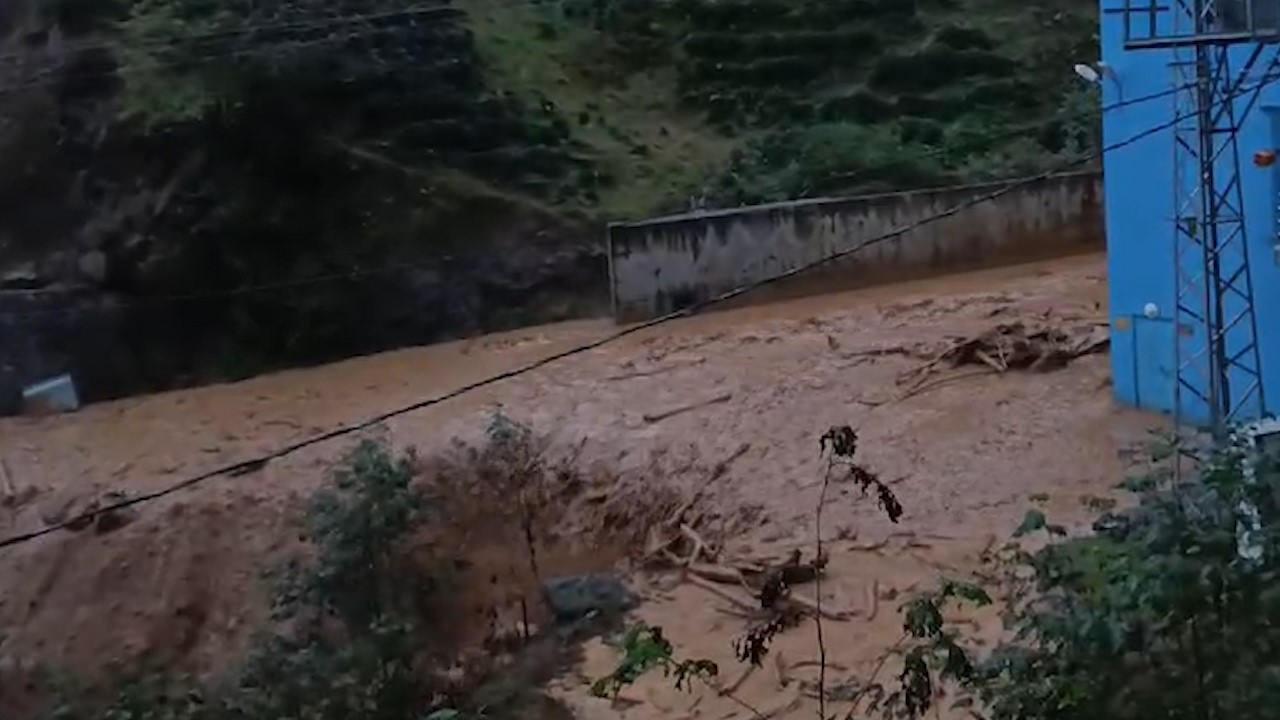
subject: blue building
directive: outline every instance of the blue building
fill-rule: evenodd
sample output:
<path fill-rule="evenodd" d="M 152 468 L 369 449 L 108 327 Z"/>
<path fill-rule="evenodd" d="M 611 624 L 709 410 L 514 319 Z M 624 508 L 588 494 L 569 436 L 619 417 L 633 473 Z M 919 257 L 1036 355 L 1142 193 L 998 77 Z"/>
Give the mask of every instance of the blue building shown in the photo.
<path fill-rule="evenodd" d="M 1195 348 L 1206 348 L 1209 334 L 1194 316 L 1176 311 L 1180 297 L 1205 307 L 1211 302 L 1179 291 L 1206 267 L 1202 252 L 1183 256 L 1183 282 L 1174 278 L 1179 227 L 1194 236 L 1198 197 L 1183 205 L 1174 198 L 1187 198 L 1187 184 L 1195 186 L 1200 168 L 1175 151 L 1175 126 L 1187 96 L 1173 90 L 1181 86 L 1174 64 L 1194 76 L 1194 48 L 1174 42 L 1158 42 L 1159 36 L 1172 34 L 1168 18 L 1119 13 L 1125 0 L 1103 0 L 1100 79 L 1104 106 L 1119 105 L 1103 114 L 1103 143 L 1109 147 L 1152 133 L 1104 155 L 1104 166 L 1114 390 L 1118 401 L 1170 414 L 1179 399 L 1180 418 L 1201 425 L 1212 421 L 1210 379 L 1196 367 L 1209 359 Z M 1251 30 L 1248 40 L 1237 39 L 1225 52 L 1231 73 L 1237 73 L 1254 57 L 1253 69 L 1232 102 L 1237 113 L 1239 172 L 1243 241 L 1237 246 L 1248 251 L 1249 272 L 1233 279 L 1237 282 L 1252 281 L 1253 317 L 1240 319 L 1247 305 L 1239 293 L 1226 293 L 1224 357 L 1245 359 L 1224 373 L 1236 407 L 1231 420 L 1247 420 L 1275 412 L 1280 403 L 1280 229 L 1276 218 L 1280 200 L 1280 165 L 1270 153 L 1280 147 L 1280 82 L 1266 83 L 1280 74 L 1274 63 L 1280 44 L 1263 44 L 1254 39 L 1269 35 Z M 1257 17 L 1273 26 L 1277 0 L 1255 0 Z M 1184 179 L 1181 194 L 1175 191 L 1175 177 Z M 1222 188 L 1234 196 L 1234 187 Z M 1130 0 L 1135 5 L 1150 0 Z"/>

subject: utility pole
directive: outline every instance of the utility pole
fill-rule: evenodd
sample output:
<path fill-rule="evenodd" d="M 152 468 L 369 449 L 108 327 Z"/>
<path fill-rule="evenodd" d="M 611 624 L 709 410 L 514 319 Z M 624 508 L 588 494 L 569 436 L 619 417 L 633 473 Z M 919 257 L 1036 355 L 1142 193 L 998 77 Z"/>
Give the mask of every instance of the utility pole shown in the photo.
<path fill-rule="evenodd" d="M 1238 145 L 1239 131 L 1265 84 L 1280 72 L 1280 51 L 1263 61 L 1264 50 L 1279 48 L 1277 0 L 1124 0 L 1123 6 L 1106 12 L 1123 14 L 1125 50 L 1163 52 L 1170 56 L 1175 99 L 1173 206 L 1174 245 L 1174 420 L 1180 430 L 1187 423 L 1204 424 L 1219 438 L 1244 417 L 1265 415 L 1268 410 L 1263 386 Z"/>

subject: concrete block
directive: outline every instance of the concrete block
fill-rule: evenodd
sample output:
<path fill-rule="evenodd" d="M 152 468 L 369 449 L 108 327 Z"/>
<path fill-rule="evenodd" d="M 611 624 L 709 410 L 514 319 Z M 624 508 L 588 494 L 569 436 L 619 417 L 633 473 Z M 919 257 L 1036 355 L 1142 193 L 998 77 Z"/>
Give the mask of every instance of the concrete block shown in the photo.
<path fill-rule="evenodd" d="M 71 375 L 65 374 L 22 388 L 22 409 L 24 415 L 43 415 L 74 411 L 79 409 L 80 404 L 76 388 Z"/>

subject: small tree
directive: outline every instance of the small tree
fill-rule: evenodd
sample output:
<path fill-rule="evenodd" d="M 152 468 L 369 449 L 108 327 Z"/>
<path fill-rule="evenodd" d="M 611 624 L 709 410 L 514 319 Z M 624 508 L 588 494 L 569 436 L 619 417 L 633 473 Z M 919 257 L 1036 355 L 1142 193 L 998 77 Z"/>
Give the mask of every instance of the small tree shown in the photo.
<path fill-rule="evenodd" d="M 1049 546 L 1031 556 L 1010 545 L 1003 554 L 1005 568 L 1030 567 L 1022 578 L 1008 572 L 1006 619 L 1014 638 L 965 671 L 950 673 L 950 679 L 980 700 L 988 716 L 999 720 L 1055 720 L 1177 718 L 1193 720 L 1280 716 L 1280 547 L 1276 526 L 1280 475 L 1265 459 L 1246 473 L 1250 456 L 1237 444 L 1221 446 L 1203 466 L 1199 483 L 1145 493 L 1138 508 L 1122 513 L 1107 513 L 1095 525 L 1095 535 Z M 904 677 L 908 689 L 967 665 L 969 654 L 917 652 L 907 656 L 916 660 Z M 925 617 L 942 618 L 937 609 L 947 594 L 922 598 L 909 605 L 907 630 L 928 647 L 944 632 L 940 622 L 916 622 Z M 920 717 L 932 701 L 930 692 L 902 708 L 907 717 Z M 1240 528 L 1250 528 L 1249 552 L 1242 552 Z"/>
<path fill-rule="evenodd" d="M 395 459 L 376 443 L 364 440 L 335 474 L 333 487 L 318 491 L 312 501 L 307 519 L 309 535 L 317 550 L 316 561 L 293 578 L 301 583 L 280 598 L 288 602 L 299 600 L 335 612 L 352 628 L 369 627 L 389 614 L 404 613 L 405 591 L 404 559 L 399 555 L 400 544 L 422 518 L 424 505 L 421 493 L 411 485 L 413 474 L 413 456 Z"/>
<path fill-rule="evenodd" d="M 392 458 L 383 447 L 367 440 L 361 443 L 334 474 L 334 485 L 315 494 L 306 520 L 317 554 L 312 562 L 289 567 L 276 602 L 279 615 L 297 620 L 289 632 L 274 633 L 259 641 L 240 675 L 237 691 L 228 703 L 240 717 L 313 718 L 317 720 L 401 720 L 424 708 L 429 695 L 415 666 L 419 648 L 414 602 L 420 580 L 403 553 L 403 542 L 424 517 L 423 495 L 413 486 L 414 456 Z M 337 630 L 325 621 L 332 616 L 342 621 Z"/>
<path fill-rule="evenodd" d="M 264 720 L 275 717 L 302 720 L 417 720 L 429 706 L 432 692 L 417 664 L 422 645 L 413 602 L 420 581 L 403 555 L 403 543 L 425 516 L 423 498 L 412 484 L 414 456 L 395 458 L 374 442 L 363 442 L 333 475 L 333 486 L 316 492 L 307 515 L 308 532 L 317 552 L 312 560 L 292 563 L 280 579 L 275 606 L 278 618 L 290 621 L 257 638 L 244 665 L 223 683 L 203 691 L 184 679 L 163 673 L 143 674 L 126 682 L 106 701 L 82 691 L 73 693 L 52 715 L 58 720 Z"/>

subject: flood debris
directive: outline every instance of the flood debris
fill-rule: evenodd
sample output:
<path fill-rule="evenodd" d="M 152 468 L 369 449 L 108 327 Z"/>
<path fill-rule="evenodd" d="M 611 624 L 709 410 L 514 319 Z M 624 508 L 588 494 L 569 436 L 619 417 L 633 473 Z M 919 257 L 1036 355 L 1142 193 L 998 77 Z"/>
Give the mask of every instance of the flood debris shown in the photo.
<path fill-rule="evenodd" d="M 758 708 L 754 708 L 748 713 L 744 713 L 737 716 L 733 720 L 769 720 L 773 718 L 783 716 L 795 710 L 800 706 L 802 699 L 801 691 L 797 689 L 791 692 L 782 694 L 779 698 L 768 705 Z"/>
<path fill-rule="evenodd" d="M 1080 357 L 1108 351 L 1110 344 L 1109 326 L 1104 322 L 1082 322 L 1067 326 L 1046 321 L 1030 324 L 1026 322 L 1000 323 L 979 334 L 955 339 L 943 350 L 931 356 L 923 363 L 899 374 L 895 382 L 900 390 L 886 398 L 860 397 L 853 400 L 864 406 L 876 408 L 897 403 L 953 382 L 1014 371 L 1046 372 L 1061 369 Z M 961 372 L 945 371 L 972 368 Z"/>
<path fill-rule="evenodd" d="M 1060 369 L 1079 357 L 1104 351 L 1109 348 L 1110 336 L 1107 327 L 1091 323 L 1067 328 L 1049 324 L 1031 327 L 1022 322 L 999 324 L 978 335 L 960 339 L 928 362 L 901 374 L 897 381 L 899 386 L 915 387 L 921 385 L 940 369 L 951 369 L 972 365 L 983 365 L 998 373 L 1019 370 L 1041 372 Z"/>
<path fill-rule="evenodd" d="M 680 405 L 660 412 L 643 414 L 643 420 L 647 423 L 655 423 L 680 414 L 712 405 L 727 402 L 733 398 L 733 393 L 726 392 L 705 400 Z"/>
<path fill-rule="evenodd" d="M 706 362 L 705 356 L 694 356 L 689 358 L 651 367 L 637 368 L 633 361 L 629 361 L 623 364 L 624 371 L 604 378 L 610 381 L 620 381 L 632 379 L 650 377 L 678 370 L 700 366 Z"/>
<path fill-rule="evenodd" d="M 92 526 L 97 534 L 104 534 L 117 530 L 134 521 L 137 516 L 136 508 L 119 506 L 128 501 L 128 495 L 121 491 L 108 491 L 101 493 L 91 489 L 65 489 L 48 496 L 38 509 L 40 518 L 46 527 L 60 526 L 72 532 L 79 532 Z"/>
<path fill-rule="evenodd" d="M 686 557 L 681 557 L 671 550 L 664 548 L 660 553 L 670 567 L 681 569 L 684 581 L 714 594 L 730 603 L 734 608 L 751 616 L 761 616 L 773 614 L 800 615 L 811 615 L 819 613 L 816 600 L 793 592 L 793 586 L 814 581 L 827 565 L 827 557 L 823 556 L 804 560 L 798 549 L 781 563 L 761 559 L 741 558 L 721 563 L 713 562 L 698 562 L 706 542 L 695 542 L 693 551 Z M 823 607 L 820 614 L 827 620 L 846 621 L 856 616 L 858 612 Z M 745 591 L 749 596 L 727 590 L 717 585 L 735 586 Z"/>
<path fill-rule="evenodd" d="M 0 457 L 0 494 L 0 499 L 4 504 L 8 505 L 16 502 L 18 492 L 7 464 L 3 457 Z"/>

